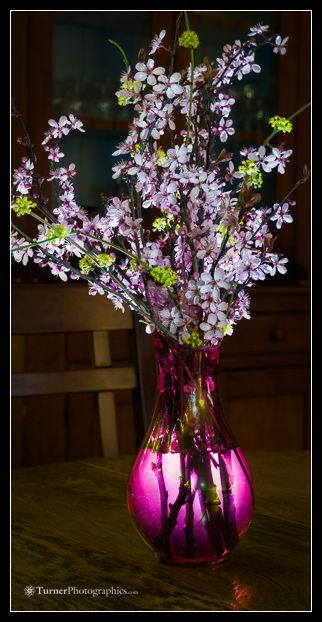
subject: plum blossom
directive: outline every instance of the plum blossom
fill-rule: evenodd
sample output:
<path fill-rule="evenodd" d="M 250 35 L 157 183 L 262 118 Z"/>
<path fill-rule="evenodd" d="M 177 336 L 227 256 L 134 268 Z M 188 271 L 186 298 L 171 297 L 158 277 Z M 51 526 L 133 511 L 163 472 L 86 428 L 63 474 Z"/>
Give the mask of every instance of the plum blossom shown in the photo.
<path fill-rule="evenodd" d="M 272 266 L 269 270 L 270 276 L 275 276 L 277 270 L 280 274 L 285 274 L 287 271 L 285 264 L 288 263 L 288 258 L 280 258 L 276 255 L 271 258 L 271 262 Z"/>
<path fill-rule="evenodd" d="M 231 119 L 225 120 L 225 118 L 222 118 L 219 123 L 217 130 L 221 142 L 223 143 L 227 141 L 229 135 L 233 135 L 235 132 L 234 128 L 232 127 L 232 123 L 233 123 Z"/>
<path fill-rule="evenodd" d="M 65 282 L 68 280 L 67 273 L 70 269 L 60 264 L 56 264 L 51 261 L 47 263 L 51 270 L 51 272 L 54 276 L 58 276 L 61 280 Z"/>
<path fill-rule="evenodd" d="M 185 325 L 185 321 L 180 314 L 179 310 L 173 305 L 171 309 L 167 308 L 161 309 L 159 315 L 160 319 L 164 324 L 164 325 L 168 327 L 171 333 L 176 334 L 177 330 L 181 327 Z"/>
<path fill-rule="evenodd" d="M 16 192 L 20 193 L 24 195 L 27 195 L 32 187 L 33 181 L 33 173 L 34 165 L 31 160 L 27 158 L 23 160 L 23 166 L 18 168 L 19 169 L 14 169 L 13 176 L 13 182 L 16 186 Z"/>
<path fill-rule="evenodd" d="M 162 30 L 159 35 L 156 35 L 152 41 L 150 55 L 154 54 L 156 50 L 163 46 L 162 41 L 164 39 L 166 32 L 166 30 Z"/>
<path fill-rule="evenodd" d="M 286 151 L 273 147 L 272 151 L 272 155 L 275 156 L 277 165 L 277 169 L 280 174 L 284 174 L 286 165 L 286 162 L 287 164 L 289 156 L 294 152 L 291 150 L 286 150 Z"/>
<path fill-rule="evenodd" d="M 60 150 L 59 146 L 55 147 L 47 147 L 46 149 L 48 152 L 48 159 L 53 161 L 54 162 L 59 162 L 60 159 L 64 157 L 64 153 L 60 151 Z"/>
<path fill-rule="evenodd" d="M 169 77 L 165 76 L 167 75 L 162 74 L 158 76 L 159 84 L 154 85 L 153 90 L 158 93 L 161 94 L 165 92 L 168 98 L 172 99 L 183 92 L 183 87 L 179 84 L 178 84 L 181 78 L 181 74 L 178 72 L 176 72 Z"/>
<path fill-rule="evenodd" d="M 278 203 L 273 205 L 274 215 L 269 219 L 276 222 L 276 226 L 279 230 L 284 222 L 290 223 L 293 222 L 293 218 L 290 213 L 289 215 L 288 208 L 289 210 L 289 205 L 286 201 L 281 207 Z"/>
<path fill-rule="evenodd" d="M 271 153 L 266 156 L 266 150 L 264 146 L 260 146 L 257 151 L 255 151 L 248 153 L 248 159 L 252 160 L 260 164 L 262 168 L 266 173 L 270 173 L 272 169 L 276 167 L 279 163 L 275 154 L 276 153 Z"/>
<path fill-rule="evenodd" d="M 162 166 L 169 167 L 170 172 L 174 172 L 176 170 L 177 166 L 183 164 L 187 162 L 187 148 L 184 146 L 179 147 L 177 144 L 174 149 L 167 149 L 167 159 Z"/>
<path fill-rule="evenodd" d="M 275 40 L 275 47 L 273 48 L 273 52 L 278 54 L 279 52 L 282 56 L 283 55 L 286 53 L 286 44 L 289 38 L 290 37 L 285 37 L 282 39 L 280 35 L 278 35 Z"/>
<path fill-rule="evenodd" d="M 21 262 L 23 266 L 27 265 L 29 258 L 33 257 L 34 253 L 32 248 L 19 248 L 22 247 L 27 246 L 27 241 L 23 238 L 17 239 L 17 232 L 13 232 L 11 240 L 11 246 L 13 253 L 14 260 L 19 263 Z M 20 250 L 13 250 L 18 249 Z"/>
<path fill-rule="evenodd" d="M 201 322 L 200 329 L 205 332 L 204 338 L 208 341 L 212 341 L 216 337 L 221 337 L 221 329 L 226 328 L 228 322 L 227 315 L 228 304 L 225 302 L 219 302 L 216 307 L 216 311 L 215 312 L 210 309 L 211 312 L 206 316 L 206 320 Z"/>
<path fill-rule="evenodd" d="M 70 124 L 66 116 L 65 117 L 64 115 L 60 117 L 58 122 L 57 122 L 51 118 L 48 122 L 49 126 L 53 128 L 51 131 L 51 136 L 54 138 L 60 138 L 63 136 L 68 134 L 70 130 L 69 126 Z"/>
<path fill-rule="evenodd" d="M 154 59 L 149 58 L 146 64 L 144 63 L 139 63 L 135 66 L 138 72 L 134 76 L 134 80 L 135 80 L 141 83 L 146 80 L 148 85 L 155 85 L 157 82 L 156 76 L 164 74 L 165 70 L 163 67 L 158 67 L 154 68 Z"/>
<path fill-rule="evenodd" d="M 244 283 L 248 278 L 255 280 L 261 279 L 263 275 L 260 269 L 261 263 L 261 259 L 258 255 L 247 249 L 242 249 L 241 254 L 236 273 L 236 280 L 240 283 Z"/>
<path fill-rule="evenodd" d="M 77 118 L 72 114 L 69 114 L 69 117 L 70 129 L 73 130 L 75 129 L 81 132 L 85 132 L 84 128 L 83 127 L 83 122 Z"/>
<path fill-rule="evenodd" d="M 267 25 L 263 25 L 260 23 L 250 28 L 249 35 L 249 36 L 260 35 L 269 30 L 269 26 Z"/>

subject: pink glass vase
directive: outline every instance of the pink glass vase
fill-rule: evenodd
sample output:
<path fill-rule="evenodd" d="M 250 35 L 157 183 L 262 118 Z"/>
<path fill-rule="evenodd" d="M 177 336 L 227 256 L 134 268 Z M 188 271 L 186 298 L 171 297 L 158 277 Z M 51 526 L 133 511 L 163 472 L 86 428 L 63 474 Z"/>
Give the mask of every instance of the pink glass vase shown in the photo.
<path fill-rule="evenodd" d="M 136 527 L 145 540 L 159 555 L 160 561 L 171 564 L 182 565 L 215 564 L 224 560 L 246 532 L 251 522 L 254 504 L 254 493 L 252 477 L 249 468 L 226 420 L 220 401 L 217 388 L 217 375 L 219 359 L 219 348 L 192 348 L 181 345 L 154 332 L 153 337 L 158 368 L 158 392 L 152 419 L 131 471 L 128 484 L 128 508 Z"/>

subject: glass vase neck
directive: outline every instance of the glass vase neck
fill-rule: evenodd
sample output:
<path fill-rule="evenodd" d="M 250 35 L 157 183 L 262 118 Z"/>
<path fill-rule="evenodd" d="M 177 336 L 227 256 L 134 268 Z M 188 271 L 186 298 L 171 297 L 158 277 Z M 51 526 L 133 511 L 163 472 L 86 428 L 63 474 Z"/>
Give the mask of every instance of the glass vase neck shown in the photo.
<path fill-rule="evenodd" d="M 217 375 L 219 363 L 219 347 L 213 348 L 194 348 L 180 344 L 157 333 L 153 333 L 153 339 L 158 370 L 158 396 L 150 427 L 147 434 L 148 442 L 154 449 L 162 447 L 162 451 L 179 451 L 184 446 L 191 451 L 195 451 L 197 447 L 202 446 L 205 451 L 219 451 L 228 449 L 236 446 L 236 442 L 224 415 L 217 387 Z"/>
<path fill-rule="evenodd" d="M 152 336 L 155 350 L 155 353 L 159 376 L 159 390 L 162 392 L 168 389 L 173 383 L 182 382 L 190 384 L 192 378 L 202 377 L 204 382 L 210 385 L 210 390 L 214 389 L 214 383 L 218 371 L 220 350 L 220 346 L 214 347 L 198 347 L 194 348 L 188 345 L 180 344 L 172 339 L 155 332 Z"/>

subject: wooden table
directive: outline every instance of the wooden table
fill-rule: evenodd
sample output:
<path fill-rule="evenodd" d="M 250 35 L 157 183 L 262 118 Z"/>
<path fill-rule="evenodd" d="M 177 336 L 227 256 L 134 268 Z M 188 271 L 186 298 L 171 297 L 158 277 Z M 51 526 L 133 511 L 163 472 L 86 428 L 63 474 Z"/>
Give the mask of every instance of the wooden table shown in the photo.
<path fill-rule="evenodd" d="M 12 471 L 12 611 L 302 611 L 311 611 L 310 500 L 310 453 L 303 451 L 275 452 L 249 452 L 245 453 L 254 477 L 256 489 L 256 507 L 251 527 L 245 537 L 232 552 L 228 560 L 217 566 L 182 568 L 160 564 L 155 554 L 143 541 L 133 526 L 126 505 L 126 484 L 133 457 L 106 458 L 17 469 Z M 24 593 L 27 586 L 35 589 L 32 596 Z"/>

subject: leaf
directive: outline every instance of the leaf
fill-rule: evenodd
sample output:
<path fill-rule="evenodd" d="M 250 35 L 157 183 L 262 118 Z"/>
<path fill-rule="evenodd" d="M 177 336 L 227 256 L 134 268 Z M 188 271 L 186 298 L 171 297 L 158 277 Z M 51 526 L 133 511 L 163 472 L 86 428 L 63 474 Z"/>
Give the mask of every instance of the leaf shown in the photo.
<path fill-rule="evenodd" d="M 227 161 L 231 160 L 233 154 L 231 153 L 227 153 L 225 147 L 219 154 L 217 158 L 214 163 L 215 164 L 219 164 L 217 163 Z"/>
<path fill-rule="evenodd" d="M 146 50 L 143 48 L 142 47 L 139 51 L 138 56 L 138 62 L 141 63 L 145 63 L 146 57 Z"/>
<path fill-rule="evenodd" d="M 277 236 L 270 238 L 265 238 L 264 243 L 264 248 L 269 252 L 271 252 L 272 251 L 276 241 L 277 240 Z"/>
<path fill-rule="evenodd" d="M 260 193 L 254 193 L 252 197 L 247 201 L 246 206 L 247 207 L 252 207 L 260 203 L 261 199 L 262 198 Z"/>

